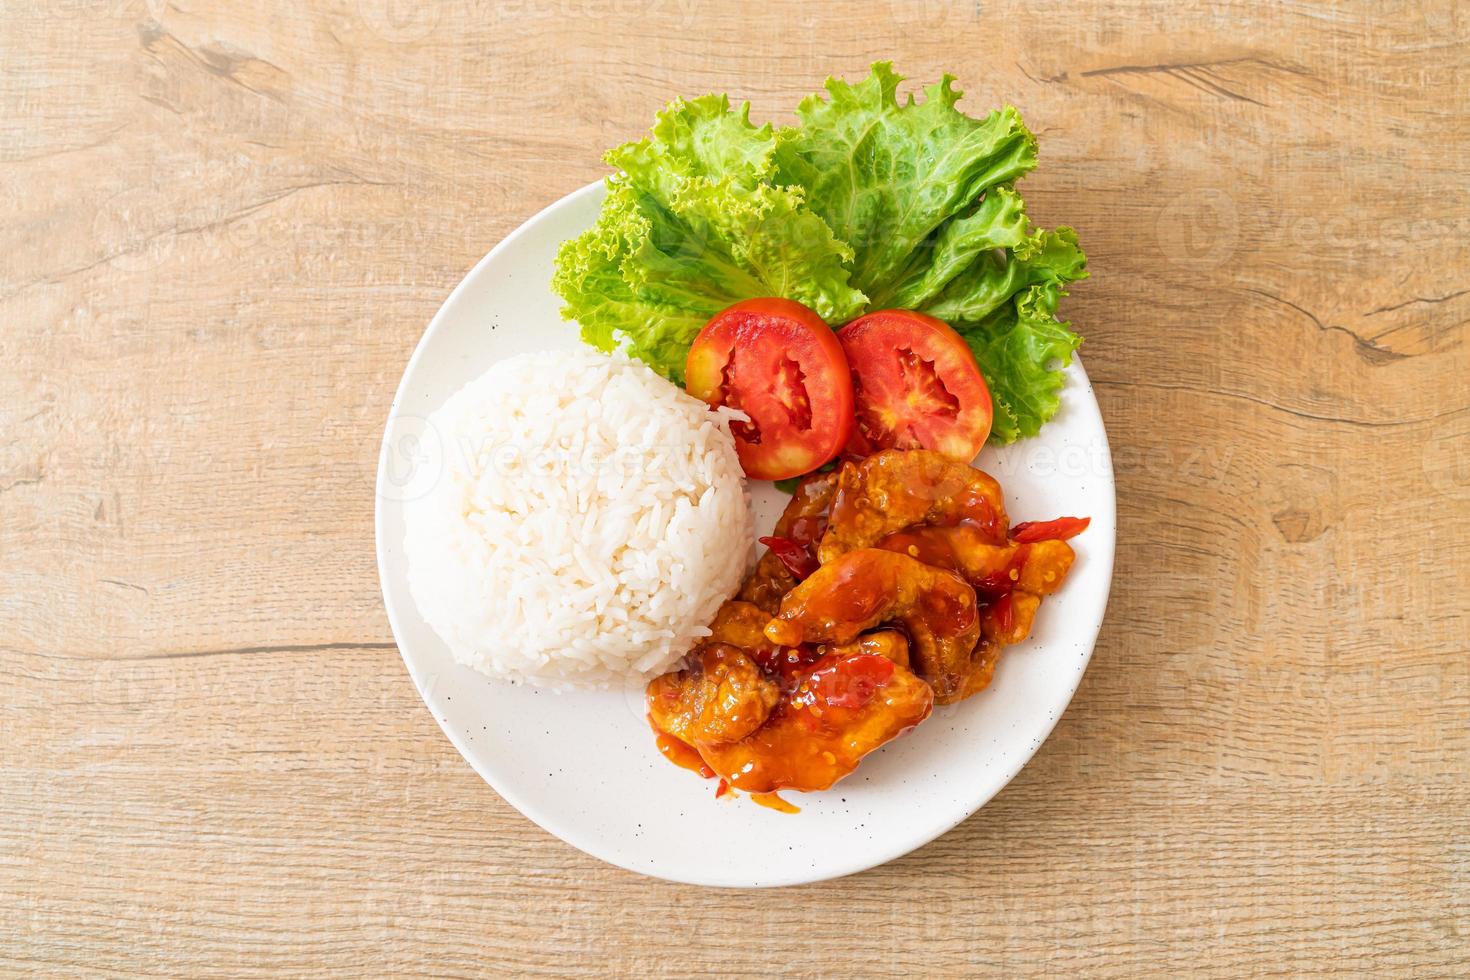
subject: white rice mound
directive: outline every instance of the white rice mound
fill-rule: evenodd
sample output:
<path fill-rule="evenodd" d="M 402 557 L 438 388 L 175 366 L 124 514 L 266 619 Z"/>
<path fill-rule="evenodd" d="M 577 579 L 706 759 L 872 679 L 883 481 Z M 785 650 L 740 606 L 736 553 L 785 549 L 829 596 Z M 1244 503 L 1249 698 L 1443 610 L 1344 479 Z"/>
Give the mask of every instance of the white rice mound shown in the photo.
<path fill-rule="evenodd" d="M 500 362 L 455 394 L 428 419 L 444 455 L 441 475 L 429 493 L 405 504 L 409 587 L 422 614 L 460 662 L 495 677 L 551 688 L 598 687 L 667 671 L 704 635 L 716 610 L 737 588 L 751 559 L 753 530 L 747 494 L 726 415 L 716 413 L 640 363 L 583 350 L 524 354 Z"/>

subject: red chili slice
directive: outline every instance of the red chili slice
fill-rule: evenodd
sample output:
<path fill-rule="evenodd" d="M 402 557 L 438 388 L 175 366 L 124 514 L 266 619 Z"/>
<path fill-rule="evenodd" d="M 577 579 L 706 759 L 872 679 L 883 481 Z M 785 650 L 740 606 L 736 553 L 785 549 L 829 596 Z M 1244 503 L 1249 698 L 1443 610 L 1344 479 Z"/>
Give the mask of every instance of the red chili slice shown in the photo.
<path fill-rule="evenodd" d="M 1007 592 L 994 603 L 992 610 L 995 620 L 995 624 L 1001 633 L 1008 636 L 1014 628 L 1014 613 L 1013 592 Z"/>
<path fill-rule="evenodd" d="M 758 539 L 760 543 L 765 544 L 799 582 L 818 570 L 819 564 L 806 545 L 786 537 L 766 536 Z"/>
<path fill-rule="evenodd" d="M 1063 517 L 1054 520 L 1041 522 L 1024 522 L 1011 527 L 1009 534 L 1010 539 L 1019 543 L 1033 543 L 1046 540 L 1066 540 L 1084 531 L 1090 525 L 1090 518 Z"/>
<path fill-rule="evenodd" d="M 1003 568 L 989 575 L 977 582 L 973 583 L 976 592 L 985 596 L 998 596 L 1012 591 L 1018 582 L 1022 568 L 1029 557 L 1030 548 L 1023 542 L 1016 550 L 1009 563 Z"/>
<path fill-rule="evenodd" d="M 820 515 L 798 517 L 791 522 L 788 537 L 802 546 L 815 545 L 821 538 L 825 532 L 829 521 L 824 513 Z"/>

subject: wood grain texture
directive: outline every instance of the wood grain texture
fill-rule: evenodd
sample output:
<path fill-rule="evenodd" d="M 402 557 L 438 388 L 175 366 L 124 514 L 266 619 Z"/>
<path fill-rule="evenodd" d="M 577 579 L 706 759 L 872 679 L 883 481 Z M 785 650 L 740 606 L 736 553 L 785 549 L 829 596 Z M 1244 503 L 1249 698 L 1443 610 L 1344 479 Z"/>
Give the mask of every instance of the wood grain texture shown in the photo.
<path fill-rule="evenodd" d="M 339 973 L 737 975 L 1284 973 L 1463 975 L 1470 966 L 1470 216 L 1470 8 L 1454 0 L 1301 2 L 821 2 L 377 0 L 178 4 L 162 0 L 0 2 L 0 815 L 0 968 L 8 973 L 205 975 Z M 928 847 L 866 875 L 777 893 L 707 891 L 642 879 L 587 858 L 527 822 L 480 781 L 433 725 L 400 663 L 380 602 L 373 558 L 372 477 L 380 426 L 407 355 L 446 293 L 493 243 L 545 204 L 603 173 L 597 151 L 640 132 L 667 97 L 727 90 L 778 121 L 829 73 L 858 74 L 879 57 L 919 81 L 954 71 L 974 111 L 1011 100 L 1040 135 L 1044 162 L 1023 188 L 1039 222 L 1077 226 L 1095 274 L 1069 300 L 1116 452 L 1120 518 L 1116 586 L 1096 656 L 1076 700 L 1034 762 L 981 813 Z"/>

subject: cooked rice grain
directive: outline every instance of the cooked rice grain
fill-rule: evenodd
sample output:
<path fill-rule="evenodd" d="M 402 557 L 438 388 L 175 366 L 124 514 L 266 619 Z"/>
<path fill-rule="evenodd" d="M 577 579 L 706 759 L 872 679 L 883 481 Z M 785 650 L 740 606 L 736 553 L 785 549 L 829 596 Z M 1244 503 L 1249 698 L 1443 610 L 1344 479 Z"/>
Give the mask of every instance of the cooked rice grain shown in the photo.
<path fill-rule="evenodd" d="M 501 362 L 456 393 L 428 420 L 442 451 L 442 472 L 431 492 L 404 505 L 410 589 L 421 612 L 459 661 L 493 676 L 554 688 L 605 686 L 631 676 L 650 676 L 672 667 L 707 630 L 707 624 L 745 573 L 752 548 L 751 515 L 728 421 L 644 366 L 621 357 L 580 350 L 524 354 Z"/>

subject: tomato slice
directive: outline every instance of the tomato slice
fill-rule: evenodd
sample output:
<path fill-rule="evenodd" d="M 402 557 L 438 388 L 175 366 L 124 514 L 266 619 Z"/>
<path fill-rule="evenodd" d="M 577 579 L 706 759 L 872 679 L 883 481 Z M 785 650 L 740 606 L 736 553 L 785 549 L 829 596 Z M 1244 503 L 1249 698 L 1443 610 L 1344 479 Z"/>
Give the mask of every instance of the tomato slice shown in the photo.
<path fill-rule="evenodd" d="M 979 453 L 989 435 L 993 414 L 990 392 L 973 355 L 963 338 L 943 321 L 918 312 L 892 309 L 873 312 L 849 323 L 836 332 L 852 371 L 857 414 L 854 444 L 874 451 L 892 448 L 933 450 L 960 461 L 970 462 Z"/>
<path fill-rule="evenodd" d="M 846 443 L 854 424 L 853 385 L 841 344 L 826 323 L 808 307 L 787 299 L 763 298 L 739 302 L 715 315 L 695 339 L 686 362 L 686 387 L 689 393 L 716 407 L 725 406 L 743 411 L 751 420 L 730 425 L 745 474 L 756 479 L 777 480 L 805 474 L 833 459 Z"/>

